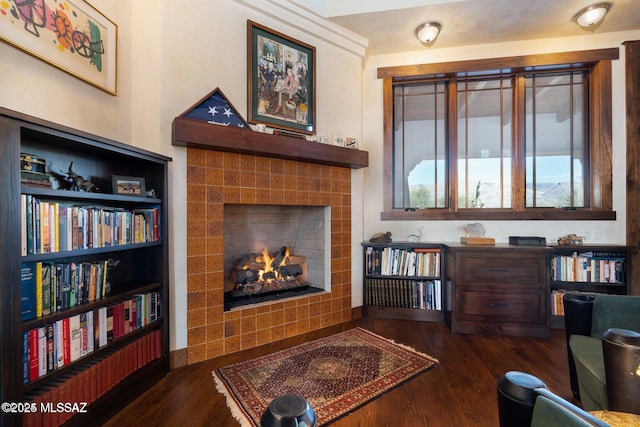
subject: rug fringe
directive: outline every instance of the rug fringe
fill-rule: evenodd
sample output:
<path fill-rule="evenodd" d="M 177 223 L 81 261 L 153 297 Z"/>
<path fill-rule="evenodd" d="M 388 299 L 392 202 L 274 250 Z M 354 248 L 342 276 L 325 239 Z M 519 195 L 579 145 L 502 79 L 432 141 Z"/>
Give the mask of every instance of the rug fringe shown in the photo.
<path fill-rule="evenodd" d="M 241 427 L 256 427 L 254 423 L 247 418 L 244 413 L 231 393 L 225 385 L 224 381 L 220 378 L 216 371 L 212 371 L 212 374 L 217 391 L 222 394 L 225 398 L 226 404 L 230 411 L 233 417 L 240 423 Z"/>
<path fill-rule="evenodd" d="M 404 349 L 419 355 L 438 364 L 439 364 L 439 360 L 432 356 L 425 353 L 421 352 L 410 346 L 397 342 L 392 339 L 386 338 L 366 329 L 359 327 L 354 328 L 358 329 L 367 333 L 373 335 L 382 340 L 384 340 Z"/>

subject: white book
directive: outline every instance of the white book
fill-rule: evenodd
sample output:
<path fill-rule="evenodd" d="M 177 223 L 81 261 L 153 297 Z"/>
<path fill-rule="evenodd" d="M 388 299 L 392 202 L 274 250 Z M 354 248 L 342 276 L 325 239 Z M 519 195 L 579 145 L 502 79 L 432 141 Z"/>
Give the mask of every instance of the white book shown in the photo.
<path fill-rule="evenodd" d="M 21 194 L 20 197 L 21 214 L 20 218 L 21 224 L 21 255 L 26 257 L 27 253 L 27 194 Z"/>
<path fill-rule="evenodd" d="M 94 351 L 95 339 L 94 313 L 93 311 L 89 311 L 86 313 L 87 337 L 87 353 L 90 353 Z"/>
<path fill-rule="evenodd" d="M 98 346 L 101 347 L 105 346 L 107 343 L 107 307 L 100 307 L 98 310 L 98 325 L 97 329 L 98 333 L 97 332 L 98 338 Z"/>
<path fill-rule="evenodd" d="M 47 352 L 46 331 L 46 327 L 38 327 L 38 360 L 39 376 L 41 377 L 47 374 Z"/>
<path fill-rule="evenodd" d="M 64 348 L 63 331 L 63 327 L 62 320 L 57 320 L 54 325 L 54 340 L 55 367 L 59 368 L 64 366 Z"/>
<path fill-rule="evenodd" d="M 70 358 L 71 362 L 77 360 L 81 355 L 82 333 L 80 325 L 80 314 L 69 317 L 70 353 Z"/>

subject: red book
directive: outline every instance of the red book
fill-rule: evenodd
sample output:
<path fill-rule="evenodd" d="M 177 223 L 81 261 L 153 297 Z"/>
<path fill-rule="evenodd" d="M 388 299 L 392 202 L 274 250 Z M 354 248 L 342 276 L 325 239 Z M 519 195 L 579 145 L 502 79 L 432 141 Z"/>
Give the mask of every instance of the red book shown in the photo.
<path fill-rule="evenodd" d="M 88 402 L 94 402 L 97 398 L 97 365 L 93 364 L 89 369 L 89 395 Z"/>
<path fill-rule="evenodd" d="M 33 381 L 39 378 L 39 354 L 38 329 L 34 328 L 29 331 L 29 380 Z"/>
<path fill-rule="evenodd" d="M 69 318 L 65 318 L 62 320 L 63 332 L 62 330 L 63 336 L 63 364 L 64 366 L 68 365 L 71 361 L 71 344 L 70 329 L 70 325 Z"/>
<path fill-rule="evenodd" d="M 161 358 L 162 356 L 162 334 L 160 330 L 156 330 L 155 332 L 154 330 L 155 348 L 155 358 Z"/>
<path fill-rule="evenodd" d="M 130 318 L 131 322 L 131 330 L 133 331 L 137 329 L 138 327 L 137 320 L 137 316 L 136 299 L 132 299 L 130 302 L 131 308 Z"/>

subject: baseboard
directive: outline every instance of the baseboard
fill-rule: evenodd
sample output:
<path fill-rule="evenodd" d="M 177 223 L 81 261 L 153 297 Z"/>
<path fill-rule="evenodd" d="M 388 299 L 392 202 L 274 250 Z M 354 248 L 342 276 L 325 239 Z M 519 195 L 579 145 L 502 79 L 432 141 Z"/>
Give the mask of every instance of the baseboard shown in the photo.
<path fill-rule="evenodd" d="M 188 365 L 188 348 L 181 348 L 183 349 L 178 349 L 170 352 L 170 368 L 171 370 L 179 368 Z"/>

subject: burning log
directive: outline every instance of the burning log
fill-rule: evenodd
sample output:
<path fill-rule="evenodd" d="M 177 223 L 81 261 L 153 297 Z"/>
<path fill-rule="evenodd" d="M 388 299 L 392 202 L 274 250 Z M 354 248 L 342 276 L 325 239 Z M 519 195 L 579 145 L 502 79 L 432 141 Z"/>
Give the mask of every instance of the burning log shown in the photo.
<path fill-rule="evenodd" d="M 236 284 L 244 284 L 259 281 L 259 271 L 257 270 L 245 269 L 241 269 L 231 273 L 235 277 L 231 277 L 232 282 Z"/>
<path fill-rule="evenodd" d="M 291 264 L 293 265 L 288 265 L 280 267 L 279 270 L 280 275 L 285 278 L 292 277 L 296 277 L 304 273 L 301 265 L 297 264 Z"/>
<path fill-rule="evenodd" d="M 271 268 L 275 270 L 276 269 L 281 266 L 282 266 L 289 256 L 289 248 L 286 246 L 282 246 L 278 252 L 273 258 L 272 262 L 271 263 Z"/>

